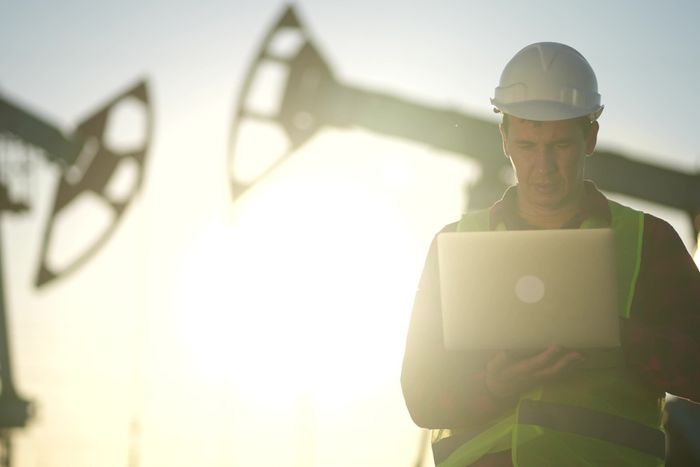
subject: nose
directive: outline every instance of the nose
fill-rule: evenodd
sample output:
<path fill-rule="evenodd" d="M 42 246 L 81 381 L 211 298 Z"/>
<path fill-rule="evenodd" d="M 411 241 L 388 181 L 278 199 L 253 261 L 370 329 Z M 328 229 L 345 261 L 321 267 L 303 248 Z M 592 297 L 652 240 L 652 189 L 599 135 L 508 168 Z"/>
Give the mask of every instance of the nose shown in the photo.
<path fill-rule="evenodd" d="M 556 171 L 555 157 L 554 150 L 546 145 L 544 145 L 537 148 L 535 155 L 533 164 L 536 171 L 540 173 L 547 174 L 551 173 Z"/>

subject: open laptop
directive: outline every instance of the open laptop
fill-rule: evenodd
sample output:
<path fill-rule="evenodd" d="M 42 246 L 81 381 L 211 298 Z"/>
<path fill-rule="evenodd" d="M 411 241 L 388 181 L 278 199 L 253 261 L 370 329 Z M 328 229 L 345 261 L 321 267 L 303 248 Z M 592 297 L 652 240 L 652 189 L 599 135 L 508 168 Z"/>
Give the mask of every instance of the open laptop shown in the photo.
<path fill-rule="evenodd" d="M 444 344 L 450 350 L 485 350 L 489 349 L 536 350 L 555 344 L 574 349 L 610 348 L 619 346 L 618 301 L 613 233 L 611 229 L 572 229 L 565 230 L 490 231 L 486 232 L 447 232 L 439 234 L 437 239 L 442 309 Z"/>

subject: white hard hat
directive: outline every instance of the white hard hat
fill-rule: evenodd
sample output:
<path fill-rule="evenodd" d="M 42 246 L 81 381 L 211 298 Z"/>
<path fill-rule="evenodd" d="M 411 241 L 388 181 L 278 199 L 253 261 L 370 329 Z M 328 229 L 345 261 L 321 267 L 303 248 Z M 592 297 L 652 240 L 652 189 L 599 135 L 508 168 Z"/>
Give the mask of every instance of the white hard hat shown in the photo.
<path fill-rule="evenodd" d="M 495 106 L 494 111 L 508 114 L 528 120 L 543 121 L 561 120 L 587 116 L 593 121 L 599 117 L 603 109 L 594 71 L 585 58 L 573 48 L 563 44 L 551 42 L 542 42 L 529 45 L 518 52 L 507 64 L 502 72 L 499 85 L 491 102 Z"/>

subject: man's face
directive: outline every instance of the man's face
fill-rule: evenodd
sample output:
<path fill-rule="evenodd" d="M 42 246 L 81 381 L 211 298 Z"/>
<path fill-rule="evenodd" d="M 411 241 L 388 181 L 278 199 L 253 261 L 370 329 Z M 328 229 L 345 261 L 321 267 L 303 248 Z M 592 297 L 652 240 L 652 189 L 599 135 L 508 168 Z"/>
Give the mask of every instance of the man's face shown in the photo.
<path fill-rule="evenodd" d="M 518 183 L 518 198 L 526 207 L 544 211 L 552 211 L 573 206 L 579 201 L 583 188 L 584 164 L 586 155 L 592 153 L 595 146 L 598 126 L 596 121 L 586 133 L 578 119 L 542 122 L 531 121 L 509 116 L 507 131 L 501 126 L 504 151 L 511 160 Z"/>

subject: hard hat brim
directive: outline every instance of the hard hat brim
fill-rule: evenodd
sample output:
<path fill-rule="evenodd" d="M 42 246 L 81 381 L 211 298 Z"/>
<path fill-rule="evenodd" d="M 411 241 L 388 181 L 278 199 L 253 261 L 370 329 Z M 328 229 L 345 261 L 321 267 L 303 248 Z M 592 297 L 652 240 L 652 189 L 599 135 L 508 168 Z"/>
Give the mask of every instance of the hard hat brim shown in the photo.
<path fill-rule="evenodd" d="M 591 120 L 597 119 L 604 107 L 600 105 L 592 108 L 584 109 L 552 101 L 531 101 L 516 103 L 511 103 L 504 105 L 499 105 L 496 101 L 492 99 L 492 104 L 502 113 L 508 114 L 518 118 L 535 121 L 554 121 L 571 119 L 586 116 L 590 116 Z"/>

